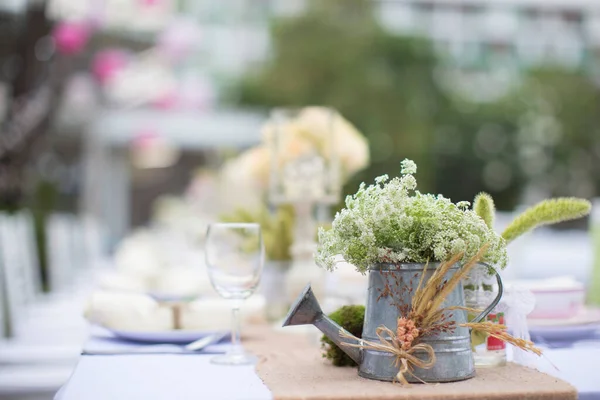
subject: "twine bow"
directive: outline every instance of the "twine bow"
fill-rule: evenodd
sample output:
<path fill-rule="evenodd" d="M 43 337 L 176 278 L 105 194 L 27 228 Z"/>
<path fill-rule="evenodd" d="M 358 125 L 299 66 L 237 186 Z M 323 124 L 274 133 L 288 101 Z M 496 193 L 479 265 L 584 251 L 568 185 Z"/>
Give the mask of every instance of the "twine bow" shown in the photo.
<path fill-rule="evenodd" d="M 395 332 L 385 326 L 381 326 L 376 329 L 376 334 L 380 341 L 379 343 L 360 339 L 360 343 L 355 343 L 341 342 L 342 346 L 354 347 L 379 351 L 389 353 L 395 355 L 394 364 L 399 369 L 396 378 L 401 384 L 410 386 L 404 375 L 407 373 L 424 383 L 426 383 L 421 380 L 412 373 L 413 367 L 428 369 L 433 367 L 436 361 L 434 350 L 430 345 L 421 343 L 412 346 L 407 350 L 402 350 L 402 342 L 397 340 Z M 347 339 L 355 339 L 355 337 L 342 328 L 340 331 L 340 337 Z M 419 351 L 423 351 L 429 356 L 428 359 L 423 360 L 412 354 Z"/>

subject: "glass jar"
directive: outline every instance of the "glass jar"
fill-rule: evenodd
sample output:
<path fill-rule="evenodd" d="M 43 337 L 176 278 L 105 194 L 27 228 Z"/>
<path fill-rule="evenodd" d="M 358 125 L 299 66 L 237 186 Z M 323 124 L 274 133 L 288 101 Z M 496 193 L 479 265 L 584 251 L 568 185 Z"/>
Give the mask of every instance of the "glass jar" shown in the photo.
<path fill-rule="evenodd" d="M 471 335 L 471 345 L 473 352 L 475 366 L 484 367 L 500 366 L 506 364 L 506 343 L 483 332 L 472 330 Z M 489 306 L 498 294 L 491 277 L 485 273 L 484 268 L 476 267 L 482 269 L 479 271 L 475 271 L 465 283 L 465 303 L 468 308 L 479 310 L 483 310 Z M 503 304 L 498 304 L 486 317 L 486 321 L 501 325 L 505 325 L 505 308 Z M 471 311 L 468 315 L 469 322 L 479 314 Z"/>
<path fill-rule="evenodd" d="M 291 261 L 269 261 L 264 265 L 263 274 L 261 278 L 261 287 L 266 303 L 265 309 L 267 321 L 272 322 L 278 321 L 284 317 L 289 309 L 289 305 L 286 282 L 287 274 L 291 266 Z"/>
<path fill-rule="evenodd" d="M 600 305 L 600 198 L 594 199 L 590 219 L 590 232 L 592 240 L 593 252 L 593 258 L 594 260 L 592 270 L 591 283 L 588 290 L 588 303 L 596 305 Z"/>

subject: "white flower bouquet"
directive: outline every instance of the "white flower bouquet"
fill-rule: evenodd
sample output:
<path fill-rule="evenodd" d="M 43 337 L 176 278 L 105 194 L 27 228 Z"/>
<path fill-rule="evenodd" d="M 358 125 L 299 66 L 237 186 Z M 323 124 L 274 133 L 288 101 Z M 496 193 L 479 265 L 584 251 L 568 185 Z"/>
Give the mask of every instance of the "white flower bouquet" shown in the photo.
<path fill-rule="evenodd" d="M 367 139 L 348 121 L 336 112 L 331 121 L 331 110 L 325 107 L 312 106 L 301 109 L 296 117 L 290 120 L 283 126 L 277 126 L 283 131 L 279 138 L 281 142 L 281 146 L 278 163 L 284 164 L 312 153 L 316 152 L 326 159 L 335 153 L 339 161 L 342 178 L 342 183 L 356 173 L 369 165 L 369 148 Z M 233 180 L 249 182 L 258 190 L 264 191 L 268 188 L 273 158 L 272 149 L 276 133 L 272 123 L 266 123 L 262 133 L 263 139 L 262 143 L 245 151 L 224 165 L 222 175 L 222 180 Z M 333 141 L 328 140 L 333 126 Z"/>
<path fill-rule="evenodd" d="M 441 262 L 446 261 L 456 254 L 463 253 L 463 261 L 473 258 L 483 246 L 487 244 L 487 250 L 481 261 L 502 267 L 507 264 L 506 242 L 504 238 L 488 227 L 482 218 L 469 208 L 469 202 L 460 202 L 456 204 L 441 195 L 423 194 L 416 190 L 417 184 L 415 177 L 416 165 L 412 160 L 404 160 L 402 164 L 401 177 L 391 179 L 386 175 L 378 177 L 375 184 L 367 186 L 363 183 L 355 195 L 346 197 L 346 207 L 336 215 L 330 230 L 320 229 L 316 260 L 319 265 L 330 270 L 334 269 L 340 255 L 348 262 L 356 266 L 358 272 L 365 273 L 371 264 L 402 262 L 406 263 Z"/>
<path fill-rule="evenodd" d="M 336 112 L 332 113 L 330 108 L 315 106 L 302 108 L 295 117 L 290 119 L 282 126 L 277 127 L 283 131 L 278 133 L 282 137 L 281 144 L 281 158 L 277 161 L 284 163 L 294 160 L 314 151 L 318 152 L 322 158 L 328 159 L 335 155 L 339 160 L 343 180 L 350 177 L 367 166 L 369 162 L 369 147 L 366 138 L 348 121 Z M 263 140 L 270 147 L 275 139 L 276 129 L 273 124 L 267 123 L 263 129 Z"/>

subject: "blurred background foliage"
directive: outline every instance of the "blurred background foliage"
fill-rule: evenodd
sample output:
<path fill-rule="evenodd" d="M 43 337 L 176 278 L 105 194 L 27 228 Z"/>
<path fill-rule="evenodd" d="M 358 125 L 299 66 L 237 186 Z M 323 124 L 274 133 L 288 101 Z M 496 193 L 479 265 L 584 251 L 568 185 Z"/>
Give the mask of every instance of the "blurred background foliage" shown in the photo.
<path fill-rule="evenodd" d="M 520 168 L 525 171 L 532 186 L 539 190 L 555 195 L 574 195 L 588 198 L 598 194 L 600 186 L 600 93 L 597 83 L 580 71 L 570 71 L 547 67 L 542 69 L 531 71 L 525 76 L 522 84 L 511 99 L 513 111 L 517 116 L 519 130 L 516 139 L 519 146 L 519 156 Z"/>
<path fill-rule="evenodd" d="M 600 186 L 599 162 L 600 158 L 600 98 L 597 87 L 584 72 L 560 69 L 520 70 L 515 82 L 499 97 L 483 102 L 467 99 L 449 88 L 452 75 L 427 40 L 388 33 L 380 26 L 368 0 L 345 1 L 333 0 L 327 2 L 313 1 L 303 15 L 276 19 L 271 25 L 272 47 L 271 57 L 245 75 L 238 87 L 237 104 L 256 107 L 299 106 L 310 104 L 325 104 L 336 108 L 362 131 L 370 141 L 372 162 L 370 167 L 357 175 L 346 185 L 345 194 L 354 193 L 361 181 L 371 182 L 376 176 L 386 173 L 394 176 L 399 170 L 399 162 L 407 156 L 419 164 L 418 178 L 420 190 L 439 192 L 455 201 L 472 199 L 481 189 L 492 193 L 500 210 L 510 210 L 519 204 L 554 195 L 593 197 Z"/>

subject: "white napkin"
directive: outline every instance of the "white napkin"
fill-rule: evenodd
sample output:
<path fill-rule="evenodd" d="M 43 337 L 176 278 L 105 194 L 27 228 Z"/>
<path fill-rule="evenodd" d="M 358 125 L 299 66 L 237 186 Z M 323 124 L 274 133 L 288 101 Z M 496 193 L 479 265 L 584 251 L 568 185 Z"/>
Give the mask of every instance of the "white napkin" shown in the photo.
<path fill-rule="evenodd" d="M 148 273 L 137 275 L 129 271 L 105 271 L 98 276 L 98 284 L 100 288 L 109 291 L 125 291 L 143 294 L 151 294 L 161 298 L 185 298 L 196 297 L 206 295 L 216 295 L 205 270 L 201 268 L 183 267 L 170 267 Z"/>
<path fill-rule="evenodd" d="M 120 291 L 140 293 L 145 293 L 149 291 L 148 285 L 145 279 L 140 279 L 137 277 L 117 271 L 101 271 L 103 272 L 97 276 L 97 283 L 100 289 L 110 291 Z"/>
<path fill-rule="evenodd" d="M 90 322 L 110 329 L 140 331 L 162 331 L 174 329 L 174 319 L 172 307 L 159 303 L 151 297 L 146 295 L 105 291 L 98 291 L 91 296 L 86 306 L 84 315 Z M 183 305 L 180 312 L 180 329 L 189 330 L 227 330 L 231 328 L 231 302 L 219 297 L 210 297 L 196 300 Z M 264 320 L 265 308 L 265 298 L 260 295 L 255 295 L 243 302 L 241 309 L 242 323 L 258 322 Z"/>
<path fill-rule="evenodd" d="M 201 295 L 206 295 L 214 293 L 210 281 L 204 268 L 197 268 L 182 266 L 166 268 L 159 273 L 149 289 L 152 293 L 160 296 L 173 297 L 195 297 Z"/>
<path fill-rule="evenodd" d="M 151 286 L 160 272 L 163 266 L 163 258 L 160 250 L 160 246 L 150 232 L 141 230 L 124 239 L 120 244 L 115 253 L 114 262 L 117 270 L 119 274 L 131 279 L 138 281 L 141 286 L 145 288 Z"/>
<path fill-rule="evenodd" d="M 122 330 L 149 331 L 161 331 L 173 329 L 173 315 L 172 310 L 168 307 L 162 306 L 156 301 L 147 295 L 100 291 L 93 294 L 89 299 L 84 312 L 85 317 L 91 322 L 111 329 Z"/>
<path fill-rule="evenodd" d="M 226 330 L 231 328 L 231 301 L 218 297 L 201 298 L 190 303 L 181 310 L 181 323 L 182 329 L 191 330 Z M 241 311 L 241 315 L 242 323 L 247 323 L 256 322 L 264 320 L 265 310 L 265 298 L 261 295 L 254 295 L 242 302 Z"/>

